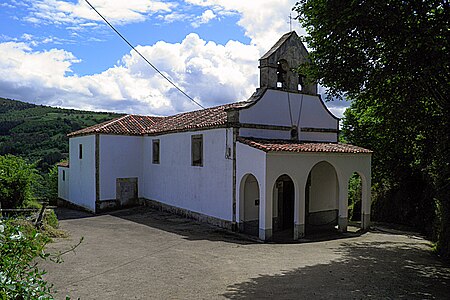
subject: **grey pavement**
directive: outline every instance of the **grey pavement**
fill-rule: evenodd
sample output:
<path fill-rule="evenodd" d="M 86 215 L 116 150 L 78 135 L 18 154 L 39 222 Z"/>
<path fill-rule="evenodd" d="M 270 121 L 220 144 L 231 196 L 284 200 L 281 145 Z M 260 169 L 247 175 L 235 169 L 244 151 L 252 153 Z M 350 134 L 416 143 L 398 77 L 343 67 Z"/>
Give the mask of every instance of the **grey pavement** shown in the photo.
<path fill-rule="evenodd" d="M 450 268 L 438 260 L 431 252 L 430 243 L 416 234 L 391 230 L 373 230 L 362 235 L 352 234 L 313 239 L 303 243 L 259 243 L 220 229 L 148 208 L 138 207 L 107 214 L 93 215 L 66 209 L 57 209 L 61 227 L 70 234 L 69 238 L 55 240 L 47 249 L 52 252 L 63 251 L 84 237 L 83 242 L 76 250 L 64 255 L 64 263 L 38 262 L 48 273 L 45 278 L 56 286 L 58 299 L 65 299 L 66 294 L 75 299 L 310 299 L 450 299 Z"/>

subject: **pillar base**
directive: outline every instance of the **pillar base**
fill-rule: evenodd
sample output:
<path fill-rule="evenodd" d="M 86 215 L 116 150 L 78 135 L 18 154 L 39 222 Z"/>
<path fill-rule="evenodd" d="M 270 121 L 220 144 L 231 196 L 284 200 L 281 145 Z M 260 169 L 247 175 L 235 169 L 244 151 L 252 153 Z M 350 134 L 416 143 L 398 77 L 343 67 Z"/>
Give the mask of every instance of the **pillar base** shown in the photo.
<path fill-rule="evenodd" d="M 265 229 L 259 228 L 259 239 L 264 240 L 262 241 L 267 241 L 271 240 L 272 236 L 272 229 Z"/>
<path fill-rule="evenodd" d="M 338 220 L 338 228 L 339 232 L 345 233 L 346 231 L 347 233 L 348 219 L 347 217 L 339 217 Z"/>
<path fill-rule="evenodd" d="M 297 240 L 303 238 L 305 235 L 305 225 L 303 224 L 294 224 L 294 240 Z"/>
<path fill-rule="evenodd" d="M 370 214 L 362 214 L 361 223 L 361 227 L 364 231 L 365 230 L 369 229 L 370 225 Z"/>

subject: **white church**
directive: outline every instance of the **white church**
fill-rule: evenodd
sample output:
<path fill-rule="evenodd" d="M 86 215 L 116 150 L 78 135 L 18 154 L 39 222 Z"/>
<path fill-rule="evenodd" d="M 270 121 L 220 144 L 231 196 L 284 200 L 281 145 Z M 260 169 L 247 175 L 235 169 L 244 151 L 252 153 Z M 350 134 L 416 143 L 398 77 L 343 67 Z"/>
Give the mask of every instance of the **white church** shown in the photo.
<path fill-rule="evenodd" d="M 95 213 L 106 210 L 139 204 L 147 204 L 208 223 L 258 236 L 262 240 L 270 240 L 287 231 L 294 240 L 308 236 L 309 228 L 318 224 L 336 226 L 342 232 L 347 231 L 348 215 L 348 185 L 350 177 L 356 172 L 362 178 L 361 228 L 368 228 L 370 220 L 371 150 L 338 142 L 339 121 L 326 107 L 318 94 L 316 84 L 304 84 L 303 78 L 291 70 L 307 60 L 307 51 L 294 31 L 284 35 L 260 60 L 260 86 L 249 100 L 165 117 L 128 115 L 69 134 L 69 162 L 58 167 L 58 194 L 64 201 Z"/>

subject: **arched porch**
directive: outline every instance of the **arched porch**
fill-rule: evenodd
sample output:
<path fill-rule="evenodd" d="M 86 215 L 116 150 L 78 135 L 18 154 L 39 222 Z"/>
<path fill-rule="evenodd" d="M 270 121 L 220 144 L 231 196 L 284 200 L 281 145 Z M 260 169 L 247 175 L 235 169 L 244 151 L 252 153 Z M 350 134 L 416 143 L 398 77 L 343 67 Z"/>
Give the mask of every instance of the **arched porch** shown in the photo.
<path fill-rule="evenodd" d="M 361 213 L 361 227 L 367 230 L 370 220 L 370 178 L 371 158 L 370 153 L 327 153 L 315 152 L 307 153 L 271 152 L 265 153 L 254 148 L 246 147 L 247 154 L 245 163 L 238 163 L 238 183 L 239 190 L 236 194 L 238 203 L 238 220 L 240 228 L 246 222 L 244 202 L 246 204 L 244 178 L 247 173 L 253 174 L 257 178 L 259 190 L 259 231 L 258 235 L 261 240 L 272 240 L 280 230 L 290 230 L 289 235 L 295 240 L 302 238 L 312 232 L 314 228 L 335 228 L 336 224 L 340 232 L 347 232 L 348 218 L 348 181 L 354 172 L 360 173 L 362 180 Z M 284 196 L 284 190 L 288 190 L 288 196 Z M 249 157 L 257 157 L 252 162 Z M 280 196 L 284 200 L 280 202 Z"/>

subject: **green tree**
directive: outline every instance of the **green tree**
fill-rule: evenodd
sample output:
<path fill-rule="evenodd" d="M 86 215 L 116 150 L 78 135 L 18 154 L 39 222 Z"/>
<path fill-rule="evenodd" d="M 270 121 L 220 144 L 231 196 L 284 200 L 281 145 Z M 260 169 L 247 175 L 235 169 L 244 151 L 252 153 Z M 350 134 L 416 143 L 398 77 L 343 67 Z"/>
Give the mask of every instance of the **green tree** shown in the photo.
<path fill-rule="evenodd" d="M 299 20 L 310 35 L 305 39 L 312 49 L 310 54 L 311 62 L 298 70 L 328 88 L 328 99 L 345 97 L 352 100 L 351 106 L 345 114 L 343 132 L 345 140 L 374 150 L 373 163 L 374 216 L 382 220 L 408 223 L 435 235 L 438 249 L 444 255 L 450 256 L 450 190 L 449 133 L 449 102 L 448 98 L 450 82 L 449 31 L 449 4 L 447 0 L 410 1 L 390 0 L 345 1 L 341 0 L 303 0 L 298 2 L 294 8 L 299 14 Z"/>
<path fill-rule="evenodd" d="M 34 166 L 28 163 L 22 158 L 11 155 L 6 155 L 4 156 L 0 156 L 0 199 L 2 208 L 16 208 L 25 206 L 34 200 L 34 185 L 39 177 Z"/>

